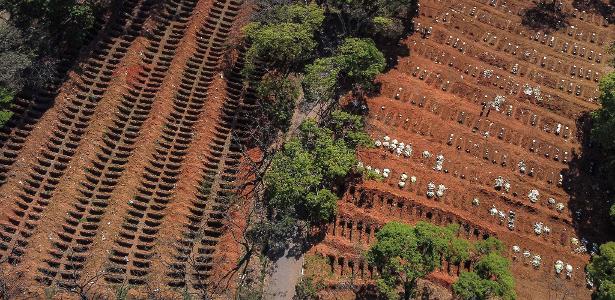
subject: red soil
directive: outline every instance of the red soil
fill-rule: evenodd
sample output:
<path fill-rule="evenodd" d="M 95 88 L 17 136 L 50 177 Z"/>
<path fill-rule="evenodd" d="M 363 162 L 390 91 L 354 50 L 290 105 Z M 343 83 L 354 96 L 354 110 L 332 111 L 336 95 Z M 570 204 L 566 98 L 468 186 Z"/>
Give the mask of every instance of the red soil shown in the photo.
<path fill-rule="evenodd" d="M 414 22 L 417 30 L 431 28 L 431 34 L 423 38 L 418 32 L 402 42 L 409 50 L 409 56 L 400 56 L 394 69 L 377 78 L 382 87 L 380 95 L 369 99 L 369 131 L 374 140 L 383 141 L 384 135 L 413 146 L 412 157 L 406 158 L 377 147 L 360 151 L 359 158 L 367 167 L 391 170 L 390 176 L 381 182 L 373 181 L 359 182 L 351 187 L 340 202 L 338 218 L 329 225 L 324 240 L 311 250 L 326 256 L 339 280 L 330 283 L 333 287 L 353 276 L 360 282 L 371 283 L 373 274 L 361 255 L 374 240 L 374 232 L 385 223 L 394 220 L 412 223 L 422 220 L 443 225 L 453 223 L 463 224 L 459 234 L 473 240 L 495 235 L 507 245 L 519 299 L 550 299 L 556 297 L 575 299 L 590 299 L 591 290 L 586 288 L 584 269 L 590 254 L 576 251 L 570 239 L 582 237 L 572 209 L 575 199 L 565 178 L 560 185 L 559 174 L 565 174 L 571 163 L 582 150 L 578 138 L 577 117 L 596 108 L 597 76 L 608 71 L 604 46 L 615 38 L 612 27 L 603 27 L 601 17 L 588 14 L 569 20 L 578 30 L 569 35 L 566 28 L 534 39 L 535 32 L 520 25 L 520 17 L 515 13 L 532 4 L 525 1 L 468 1 L 421 1 L 421 14 Z M 466 267 L 443 263 L 442 269 L 429 276 L 431 280 L 448 287 Z M 445 185 L 447 189 L 443 197 L 428 198 L 426 194 L 428 182 Z M 493 100 L 496 95 L 506 96 L 501 110 L 483 110 L 481 102 Z M 574 267 L 571 278 L 554 273 L 554 264 L 557 259 Z M 541 265 L 535 269 L 521 253 L 526 250 L 541 257 Z M 510 191 L 495 189 L 494 184 L 499 175 L 511 183 Z M 540 88 L 540 97 L 524 95 L 524 84 Z M 417 177 L 416 183 L 407 182 L 402 189 L 398 185 L 402 173 Z M 533 227 L 537 221 L 550 228 L 550 233 L 535 234 Z M 527 195 L 533 188 L 540 192 L 540 201 L 531 204 Z M 509 210 L 516 213 L 514 231 L 507 228 Z M 434 170 L 436 158 L 441 153 L 445 159 L 442 171 Z M 507 215 L 502 221 L 488 211 L 494 206 Z M 550 197 L 565 205 L 561 212 L 547 201 Z M 523 174 L 517 165 L 522 160 L 528 169 Z M 338 293 L 339 298 L 347 299 L 355 296 Z M 513 245 L 520 246 L 521 254 L 512 250 Z M 430 151 L 431 157 L 425 158 L 420 153 Z M 475 197 L 481 202 L 478 206 L 471 204 Z M 578 76 L 578 67 L 583 67 L 583 77 Z M 569 43 L 567 51 L 561 51 L 564 43 Z M 596 61 L 597 53 L 602 53 L 601 62 Z M 592 60 L 587 58 L 589 51 L 594 51 Z M 574 44 L 578 47 L 576 55 L 571 50 Z M 577 85 L 581 88 L 578 97 L 575 91 Z M 553 46 L 549 46 L 550 37 L 554 37 Z M 587 52 L 580 58 L 582 47 Z M 596 33 L 594 42 L 588 37 Z M 570 76 L 574 64 L 576 74 Z M 556 132 L 557 124 L 561 124 L 561 130 Z M 587 69 L 593 70 L 586 78 Z M 574 85 L 569 93 L 568 84 Z"/>
<path fill-rule="evenodd" d="M 130 287 L 129 296 L 139 298 L 150 298 L 154 294 L 165 299 L 180 298 L 183 288 L 170 287 L 169 265 L 176 257 L 176 242 L 182 236 L 192 204 L 204 174 L 205 153 L 217 134 L 222 105 L 226 102 L 226 81 L 221 72 L 222 50 L 229 31 L 236 33 L 245 21 L 245 15 L 235 18 L 243 9 L 239 2 L 202 0 L 204 1 L 166 1 L 155 8 L 160 15 L 155 19 L 146 20 L 135 39 L 125 45 L 128 49 L 115 68 L 90 120 L 86 120 L 86 126 L 64 172 L 56 178 L 50 199 L 40 206 L 37 218 L 13 224 L 16 204 L 22 192 L 24 183 L 40 162 L 39 158 L 47 151 L 45 147 L 71 102 L 77 93 L 75 82 L 84 82 L 83 75 L 72 73 L 52 108 L 47 111 L 26 140 L 10 170 L 8 181 L 0 187 L 2 194 L 0 206 L 3 235 L 12 233 L 16 225 L 20 233 L 29 223 L 28 235 L 21 237 L 28 245 L 14 244 L 19 235 L 12 236 L 8 248 L 0 248 L 0 258 L 19 257 L 13 267 L 5 263 L 0 270 L 10 275 L 17 272 L 26 272 L 17 284 L 27 286 L 26 293 L 40 298 L 57 284 L 70 285 L 73 281 L 90 287 L 90 297 L 96 295 L 111 299 L 120 286 Z M 140 219 L 138 237 L 130 248 L 127 261 L 144 261 L 147 274 L 141 274 L 142 264 L 127 265 L 129 269 L 120 278 L 125 284 L 114 283 L 109 267 L 113 265 L 113 259 L 124 246 L 119 241 L 126 239 L 127 221 L 135 213 L 134 202 L 156 155 L 156 148 L 164 141 L 165 129 L 178 114 L 183 114 L 184 120 L 195 120 L 191 133 L 184 135 L 184 127 L 180 128 L 179 137 L 189 137 L 185 154 L 181 153 L 181 163 L 170 195 L 164 194 L 168 203 L 159 224 L 151 225 L 157 207 L 151 209 Z M 129 115 L 128 122 L 142 121 L 136 135 L 125 130 L 118 134 L 124 139 L 133 138 L 127 157 L 107 198 L 100 217 L 92 218 L 99 208 L 93 206 L 94 197 L 81 202 L 83 183 L 90 180 L 101 154 L 113 157 L 104 168 L 110 167 L 123 156 L 117 149 L 111 155 L 104 151 L 106 134 L 123 119 L 117 116 L 128 108 L 121 102 L 132 93 L 139 95 L 138 113 L 145 116 L 142 120 L 135 112 Z M 186 112 L 176 103 L 180 87 L 193 77 L 190 70 L 203 70 L 198 89 L 192 88 L 190 110 Z M 79 242 L 88 244 L 83 261 L 77 261 L 79 278 L 74 280 L 61 274 L 72 272 L 69 268 L 74 262 L 69 258 L 79 254 Z M 58 289 L 57 299 L 74 298 L 74 294 Z M 94 236 L 86 235 L 88 230 L 82 222 L 96 224 Z M 167 10 L 182 17 L 158 22 L 168 17 Z M 78 225 L 70 225 L 75 213 L 80 214 Z M 197 52 L 203 61 L 199 66 L 189 59 L 196 58 Z M 65 242 L 70 250 L 54 254 Z M 205 23 L 214 24 L 214 31 L 205 30 Z M 22 254 L 15 252 L 18 247 L 25 247 Z M 158 240 L 146 242 L 150 234 Z M 75 232 L 67 232 L 72 226 L 79 229 Z M 138 283 L 140 276 L 146 276 L 147 280 Z M 204 103 L 200 110 L 194 108 L 200 102 Z M 38 192 L 33 203 L 40 203 Z M 61 257 L 55 266 L 55 254 Z M 156 228 L 156 232 L 149 231 L 147 226 Z M 110 169 L 104 169 L 103 174 L 110 174 Z M 190 283 L 188 289 L 192 293 L 194 288 Z M 128 97 L 128 103 L 138 101 Z M 13 297 L 25 297 L 21 293 Z M 144 1 L 135 1 L 139 6 Z M 55 272 L 51 275 L 44 270 Z M 112 59 L 110 54 L 104 59 Z"/>

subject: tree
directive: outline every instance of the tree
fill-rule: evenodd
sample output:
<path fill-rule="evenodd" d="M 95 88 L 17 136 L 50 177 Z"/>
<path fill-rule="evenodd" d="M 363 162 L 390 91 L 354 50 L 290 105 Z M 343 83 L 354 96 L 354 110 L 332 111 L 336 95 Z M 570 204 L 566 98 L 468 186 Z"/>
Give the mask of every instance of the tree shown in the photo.
<path fill-rule="evenodd" d="M 587 271 L 590 277 L 597 285 L 597 289 L 595 292 L 596 299 L 605 300 L 615 299 L 615 242 L 611 241 L 601 245 L 599 249 L 599 254 L 594 255 L 591 261 L 587 266 Z"/>
<path fill-rule="evenodd" d="M 26 41 L 21 30 L 7 23 L 0 22 L 0 88 L 4 88 L 1 92 L 4 98 L 22 88 L 25 80 L 22 75 L 24 71 L 32 64 L 33 54 L 25 45 Z"/>
<path fill-rule="evenodd" d="M 474 258 L 477 262 L 473 272 L 465 272 L 461 273 L 457 281 L 453 284 L 452 288 L 455 295 L 464 300 L 483 300 L 495 298 L 502 299 L 515 299 L 516 297 L 514 290 L 514 280 L 510 270 L 510 262 L 505 258 L 501 256 L 505 248 L 501 241 L 493 237 L 474 243 Z"/>
<path fill-rule="evenodd" d="M 475 268 L 475 272 L 463 272 L 457 281 L 453 284 L 452 288 L 455 295 L 464 300 L 483 300 L 495 298 L 500 299 L 515 299 L 516 295 L 514 289 L 514 279 L 509 269 L 510 265 L 509 261 L 495 252 L 491 252 L 479 260 Z"/>
<path fill-rule="evenodd" d="M 323 288 L 317 283 L 315 283 L 313 279 L 309 277 L 302 277 L 296 285 L 295 288 L 295 295 L 293 296 L 293 300 L 309 300 L 318 299 L 318 291 Z"/>
<path fill-rule="evenodd" d="M 491 291 L 492 294 L 503 299 L 515 299 L 516 295 L 514 289 L 514 279 L 510 271 L 510 262 L 499 254 L 494 252 L 491 252 L 479 260 L 475 267 L 475 271 L 481 278 L 496 281 L 495 289 Z"/>
<path fill-rule="evenodd" d="M 445 252 L 445 258 L 452 263 L 456 264 L 460 264 L 466 261 L 470 258 L 471 254 L 471 249 L 473 248 L 472 244 L 468 241 L 463 239 L 455 239 L 457 238 L 451 240 L 450 244 Z"/>
<path fill-rule="evenodd" d="M 3 87 L 0 87 L 0 127 L 2 126 L 12 117 L 13 113 L 10 109 L 11 104 L 14 96 L 14 93 L 8 89 Z"/>
<path fill-rule="evenodd" d="M 338 49 L 337 54 L 343 65 L 343 71 L 348 78 L 354 83 L 364 86 L 370 85 L 374 78 L 384 70 L 386 62 L 383 54 L 377 49 L 375 44 L 371 39 L 351 38 L 347 38 L 344 42 Z"/>
<path fill-rule="evenodd" d="M 608 281 L 603 281 L 601 285 L 598 288 L 596 292 L 596 299 L 603 300 L 610 300 L 615 299 L 615 283 L 614 281 L 610 281 L 606 280 Z"/>
<path fill-rule="evenodd" d="M 417 1 L 411 0 L 324 0 L 325 3 L 331 14 L 335 15 L 340 27 L 345 35 L 359 35 L 368 33 L 373 24 L 374 20 L 378 21 L 377 17 L 386 18 L 398 21 L 406 26 L 417 9 Z"/>
<path fill-rule="evenodd" d="M 569 18 L 572 16 L 557 8 L 556 0 L 553 0 L 551 4 L 547 4 L 545 1 L 541 1 L 534 6 L 525 10 L 522 16 L 522 24 L 536 30 L 550 31 L 565 28 L 569 23 Z"/>
<path fill-rule="evenodd" d="M 336 110 L 331 113 L 330 124 L 328 125 L 332 130 L 336 138 L 343 139 L 348 146 L 352 148 L 359 146 L 367 147 L 372 145 L 372 141 L 368 134 L 365 131 L 365 122 L 361 116 L 340 110 Z"/>
<path fill-rule="evenodd" d="M 257 83 L 256 94 L 260 101 L 261 107 L 265 114 L 267 120 L 273 128 L 284 131 L 290 126 L 294 110 L 295 104 L 300 95 L 300 86 L 298 82 L 294 77 L 286 76 L 273 72 L 269 72 Z"/>
<path fill-rule="evenodd" d="M 615 150 L 615 133 L 612 129 L 615 124 L 615 72 L 608 73 L 600 81 L 599 88 L 601 92 L 599 100 L 602 105 L 602 108 L 594 113 L 594 126 L 592 129 L 592 137 L 606 150 L 611 151 Z"/>
<path fill-rule="evenodd" d="M 404 31 L 404 26 L 401 19 L 378 16 L 373 18 L 370 31 L 374 37 L 386 40 L 397 40 L 403 35 Z"/>
<path fill-rule="evenodd" d="M 612 129 L 615 128 L 615 72 L 611 72 L 603 77 L 600 82 L 599 86 L 601 94 L 600 93 L 599 100 L 603 106 L 600 109 L 592 113 L 593 125 L 591 132 L 592 141 L 595 141 L 605 155 L 607 160 L 602 164 L 609 175 L 615 178 L 615 130 Z"/>
<path fill-rule="evenodd" d="M 299 225 L 296 216 L 289 213 L 281 213 L 270 219 L 264 219 L 249 228 L 246 234 L 248 240 L 257 245 L 262 245 L 265 253 L 283 253 L 288 244 L 289 240 L 291 240 Z"/>
<path fill-rule="evenodd" d="M 371 86 L 373 79 L 384 70 L 386 63 L 384 56 L 376 47 L 374 42 L 370 39 L 348 38 L 337 48 L 335 56 L 317 59 L 311 64 L 306 67 L 306 74 L 303 81 L 306 97 L 310 101 L 319 101 L 324 102 L 332 99 L 340 88 L 344 83 L 348 86 L 357 85 L 365 87 Z M 344 82 L 340 82 L 340 78 L 344 78 Z"/>
<path fill-rule="evenodd" d="M 29 48 L 25 46 L 26 41 L 21 30 L 5 22 L 0 22 L 0 126 L 2 126 L 11 118 L 12 114 L 10 108 L 15 94 L 24 86 L 26 79 L 24 76 L 25 71 L 32 65 L 33 54 Z"/>
<path fill-rule="evenodd" d="M 42 29 L 50 34 L 50 38 L 61 45 L 57 49 L 69 49 L 81 46 L 89 32 L 94 27 L 96 18 L 110 3 L 107 1 L 88 1 L 66 0 L 33 0 L 29 1 L 13 0 L 0 0 L 0 9 L 5 9 L 10 13 L 12 22 L 18 27 L 23 29 L 31 27 L 32 24 L 39 24 Z"/>
<path fill-rule="evenodd" d="M 332 131 L 326 128 L 318 128 L 316 139 L 313 141 L 313 145 L 305 145 L 313 152 L 316 165 L 322 170 L 323 178 L 330 182 L 334 182 L 344 177 L 357 162 L 354 149 L 347 146 L 343 139 L 334 139 Z M 304 131 L 309 122 L 305 122 L 302 126 L 301 130 Z"/>
<path fill-rule="evenodd" d="M 301 202 L 309 194 L 317 191 L 323 177 L 320 170 L 314 162 L 314 157 L 307 151 L 303 149 L 301 144 L 297 139 L 293 139 L 286 143 L 281 151 L 275 154 L 270 167 L 266 173 L 264 178 L 269 196 L 268 202 L 273 207 L 280 210 L 292 209 L 296 204 Z"/>
<path fill-rule="evenodd" d="M 478 241 L 475 243 L 475 247 L 477 254 L 481 256 L 493 252 L 497 253 L 502 254 L 505 248 L 503 243 L 498 239 L 494 237 L 491 236 L 484 240 Z"/>
<path fill-rule="evenodd" d="M 336 214 L 337 210 L 337 203 L 338 197 L 332 192 L 328 189 L 322 189 L 315 193 L 311 193 L 307 195 L 305 204 L 306 206 L 306 210 L 308 213 L 308 219 L 313 222 L 317 223 L 323 220 L 330 220 Z"/>
<path fill-rule="evenodd" d="M 315 4 L 309 4 L 305 5 L 301 4 L 290 4 L 276 7 L 276 8 L 270 11 L 266 18 L 262 18 L 268 23 L 290 23 L 303 24 L 313 31 L 318 31 L 320 28 L 325 18 L 324 10 Z"/>
<path fill-rule="evenodd" d="M 315 120 L 309 119 L 300 124 L 298 136 L 291 139 L 283 145 L 282 149 L 273 156 L 271 163 L 264 175 L 266 207 L 269 219 L 254 227 L 250 233 L 250 239 L 256 242 L 268 245 L 268 249 L 279 251 L 285 246 L 300 222 L 306 222 L 310 224 L 319 224 L 330 220 L 336 215 L 338 196 L 334 191 L 338 190 L 338 185 L 343 184 L 343 180 L 357 162 L 354 148 L 347 145 L 345 133 L 355 136 L 362 127 L 349 121 L 347 126 L 341 123 L 336 125 L 339 131 L 336 135 L 330 128 L 319 126 Z M 354 120 L 354 117 L 344 115 L 347 120 Z M 337 111 L 335 115 L 343 115 Z"/>
<path fill-rule="evenodd" d="M 304 62 L 312 56 L 316 46 L 313 34 L 308 27 L 293 23 L 285 23 L 260 26 L 253 23 L 246 28 L 246 35 L 252 44 L 246 54 L 246 69 L 250 71 L 253 70 L 256 60 L 262 61 L 271 67 L 286 71 Z"/>
<path fill-rule="evenodd" d="M 306 100 L 313 102 L 324 102 L 333 99 L 336 94 L 339 87 L 338 84 L 338 77 L 341 71 L 341 66 L 336 57 L 318 58 L 311 64 L 306 66 L 305 71 L 305 75 L 302 82 L 303 84 Z"/>
<path fill-rule="evenodd" d="M 0 126 L 4 125 L 12 115 L 10 108 L 14 96 L 26 87 L 32 89 L 39 89 L 48 86 L 57 73 L 58 61 L 70 57 L 65 53 L 78 49 L 83 43 L 95 24 L 96 17 L 107 3 L 103 1 L 49 0 L 33 0 L 29 1 L 13 0 L 0 0 L 0 12 L 7 12 L 10 17 L 6 20 L 0 20 Z"/>
<path fill-rule="evenodd" d="M 315 5 L 306 5 L 294 4 L 292 5 L 283 5 L 270 10 L 258 18 L 263 22 L 252 22 L 244 28 L 247 38 L 251 44 L 246 54 L 246 65 L 243 73 L 248 74 L 253 71 L 257 60 L 269 67 L 278 69 L 284 74 L 295 68 L 301 68 L 305 62 L 313 56 L 317 43 L 313 34 L 319 29 L 324 19 L 323 10 Z"/>
<path fill-rule="evenodd" d="M 293 138 L 284 145 L 283 149 L 274 156 L 271 165 L 264 178 L 267 190 L 269 204 L 275 211 L 280 212 L 286 211 L 292 214 L 299 213 L 303 219 L 316 223 L 328 220 L 335 214 L 338 197 L 330 191 L 333 185 L 347 174 L 356 163 L 354 149 L 348 147 L 342 139 L 335 139 L 331 130 L 318 126 L 314 120 L 306 120 L 300 127 L 298 138 Z"/>
<path fill-rule="evenodd" d="M 397 222 L 391 222 L 382 227 L 380 231 L 376 234 L 377 242 L 371 246 L 366 255 L 368 261 L 380 270 L 380 277 L 377 281 L 378 289 L 390 299 L 398 299 L 398 283 L 403 290 L 403 299 L 410 299 L 416 287 L 416 281 L 435 270 L 440 264 L 440 257 L 456 251 L 450 249 L 450 244 L 457 244 L 454 232 L 454 227 L 440 227 L 429 223 L 419 222 L 415 227 Z M 462 249 L 458 249 L 460 256 L 468 252 Z"/>
<path fill-rule="evenodd" d="M 609 211 L 609 215 L 612 223 L 615 225 L 615 203 L 611 205 Z"/>
<path fill-rule="evenodd" d="M 489 299 L 491 296 L 491 292 L 497 288 L 495 286 L 497 283 L 491 280 L 485 279 L 480 277 L 477 273 L 473 272 L 462 272 L 457 281 L 453 284 L 452 289 L 454 294 L 461 299 L 466 300 L 480 300 Z"/>

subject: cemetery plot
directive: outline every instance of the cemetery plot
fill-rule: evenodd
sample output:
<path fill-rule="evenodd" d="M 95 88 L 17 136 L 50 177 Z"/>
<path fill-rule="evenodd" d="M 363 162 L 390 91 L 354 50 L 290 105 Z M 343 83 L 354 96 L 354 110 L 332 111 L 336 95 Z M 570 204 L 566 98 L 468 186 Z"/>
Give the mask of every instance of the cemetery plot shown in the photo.
<path fill-rule="evenodd" d="M 381 94 L 369 99 L 368 126 L 375 147 L 359 151 L 360 167 L 379 173 L 382 180 L 365 180 L 351 185 L 341 201 L 337 218 L 328 225 L 325 239 L 312 250 L 326 258 L 335 277 L 330 283 L 337 288 L 352 278 L 360 283 L 370 283 L 378 272 L 368 265 L 361 253 L 374 241 L 376 231 L 387 222 L 397 220 L 412 223 L 426 221 L 440 225 L 459 224 L 459 236 L 474 240 L 495 236 L 506 244 L 516 282 L 518 299 L 547 299 L 553 295 L 566 293 L 576 299 L 588 299 L 590 294 L 584 271 L 592 245 L 579 235 L 576 226 L 577 212 L 569 207 L 571 197 L 566 174 L 570 164 L 580 153 L 578 117 L 600 106 L 596 103 L 598 79 L 607 71 L 605 46 L 615 38 L 612 28 L 599 16 L 572 10 L 570 3 L 564 3 L 562 9 L 573 15 L 567 28 L 548 33 L 534 31 L 521 25 L 521 13 L 532 3 L 525 1 L 486 0 L 468 1 L 420 1 L 420 16 L 414 20 L 415 32 L 402 42 L 409 50 L 409 56 L 398 58 L 396 66 L 378 79 L 381 86 Z M 472 265 L 443 262 L 441 271 L 450 284 L 462 270 L 472 270 Z"/>

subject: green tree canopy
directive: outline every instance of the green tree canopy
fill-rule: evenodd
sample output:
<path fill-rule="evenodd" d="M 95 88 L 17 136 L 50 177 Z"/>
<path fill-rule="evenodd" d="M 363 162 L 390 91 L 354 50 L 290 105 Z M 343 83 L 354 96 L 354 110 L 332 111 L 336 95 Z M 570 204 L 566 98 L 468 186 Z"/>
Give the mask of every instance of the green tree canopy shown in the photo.
<path fill-rule="evenodd" d="M 611 151 L 615 151 L 615 130 L 612 129 L 615 128 L 615 72 L 612 72 L 602 77 L 599 85 L 600 93 L 599 100 L 602 105 L 602 108 L 594 113 L 594 125 L 592 129 L 592 137 L 606 150 Z"/>
<path fill-rule="evenodd" d="M 404 25 L 401 19 L 395 18 L 377 16 L 372 19 L 371 31 L 375 38 L 379 37 L 388 40 L 393 40 L 401 37 L 404 31 Z"/>
<path fill-rule="evenodd" d="M 498 283 L 495 290 L 493 292 L 494 295 L 501 297 L 504 299 L 515 299 L 516 297 L 514 290 L 514 279 L 510 271 L 510 262 L 499 254 L 494 252 L 491 252 L 479 260 L 475 267 L 475 272 L 482 278 L 487 279 L 491 279 Z"/>
<path fill-rule="evenodd" d="M 300 87 L 299 83 L 294 77 L 288 76 L 273 72 L 269 72 L 257 83 L 256 94 L 261 101 L 261 106 L 266 116 L 267 120 L 271 123 L 272 127 L 284 131 L 290 126 L 296 102 L 300 95 Z"/>
<path fill-rule="evenodd" d="M 457 281 L 453 284 L 452 289 L 454 294 L 461 299 L 466 300 L 484 300 L 489 299 L 492 295 L 492 291 L 496 289 L 497 282 L 480 277 L 477 273 L 473 272 L 462 272 L 459 277 Z"/>
<path fill-rule="evenodd" d="M 19 91 L 24 85 L 23 73 L 32 63 L 35 54 L 29 49 L 25 45 L 27 41 L 23 35 L 22 31 L 8 23 L 0 22 L 0 88 L 6 89 L 2 93 L 5 97 L 12 92 Z"/>
<path fill-rule="evenodd" d="M 347 38 L 344 42 L 338 49 L 338 57 L 342 64 L 345 75 L 347 75 L 350 80 L 361 85 L 367 85 L 371 83 L 375 77 L 383 71 L 386 65 L 386 62 L 384 56 L 377 48 L 375 44 L 371 39 L 351 38 Z"/>
<path fill-rule="evenodd" d="M 313 222 L 319 222 L 322 220 L 329 220 L 336 214 L 337 210 L 337 203 L 338 197 L 332 192 L 328 189 L 322 189 L 315 193 L 309 193 L 306 198 L 305 205 L 306 210 L 308 214 L 307 219 Z"/>
<path fill-rule="evenodd" d="M 338 77 L 341 71 L 341 67 L 336 57 L 328 57 L 326 58 L 318 58 L 313 63 L 306 66 L 303 81 L 304 93 L 307 100 L 313 102 L 322 102 L 331 100 L 335 95 L 339 87 L 338 84 Z"/>
<path fill-rule="evenodd" d="M 615 130 L 612 129 L 615 128 L 615 72 L 612 72 L 602 77 L 599 85 L 600 91 L 599 101 L 603 106 L 598 110 L 593 112 L 593 127 L 591 133 L 591 138 L 600 146 L 602 151 L 606 156 L 606 161 L 602 163 L 604 170 L 610 175 L 612 179 L 615 179 Z"/>
<path fill-rule="evenodd" d="M 500 254 L 502 254 L 505 248 L 503 243 L 498 239 L 494 237 L 491 236 L 484 240 L 478 241 L 475 243 L 475 247 L 477 254 L 482 256 L 483 255 L 493 252 Z"/>
<path fill-rule="evenodd" d="M 314 34 L 320 27 L 324 19 L 324 11 L 315 4 L 304 5 L 300 4 L 292 4 L 277 6 L 262 15 L 256 22 L 252 22 L 244 28 L 247 38 L 251 44 L 246 54 L 246 65 L 243 72 L 249 74 L 254 68 L 257 60 L 269 67 L 276 68 L 286 74 L 290 69 L 301 68 L 306 61 L 313 57 L 317 44 Z"/>
<path fill-rule="evenodd" d="M 516 299 L 516 295 L 514 289 L 514 279 L 510 271 L 510 262 L 505 258 L 496 252 L 490 252 L 481 258 L 477 263 L 473 272 L 463 272 L 460 276 L 457 282 L 454 283 L 452 288 L 455 295 L 465 300 L 483 300 L 495 298 L 499 299 L 510 300 Z"/>
<path fill-rule="evenodd" d="M 386 63 L 384 56 L 377 48 L 375 44 L 371 39 L 353 38 L 347 38 L 337 49 L 335 55 L 330 57 L 316 59 L 312 64 L 306 66 L 305 75 L 303 82 L 306 97 L 308 101 L 328 101 L 335 96 L 341 85 L 340 79 L 344 79 L 344 83 L 350 86 L 357 84 L 364 87 L 370 86 L 374 78 L 384 70 Z"/>
<path fill-rule="evenodd" d="M 252 229 L 249 235 L 252 240 L 261 243 L 267 243 L 270 249 L 281 249 L 291 236 L 296 227 L 291 224 L 298 224 L 297 220 L 305 220 L 312 224 L 318 224 L 331 219 L 336 214 L 338 197 L 335 192 L 345 177 L 357 163 L 355 149 L 346 144 L 346 136 L 340 133 L 334 134 L 331 128 L 320 126 L 313 119 L 308 119 L 301 124 L 297 136 L 286 142 L 280 151 L 275 154 L 264 176 L 264 181 L 266 188 L 266 201 L 268 212 L 273 217 Z M 340 131 L 356 136 L 361 126 L 350 126 L 350 121 L 347 127 L 343 124 L 337 124 Z M 346 116 L 346 120 L 353 120 L 352 116 Z M 334 112 L 335 115 L 344 115 L 339 112 Z"/>
<path fill-rule="evenodd" d="M 294 207 L 298 204 L 304 201 L 306 196 L 310 194 L 318 191 L 323 177 L 320 170 L 315 163 L 313 155 L 307 151 L 303 149 L 300 143 L 297 139 L 292 139 L 284 145 L 283 149 L 274 155 L 270 168 L 266 173 L 264 179 L 268 189 L 270 205 L 281 210 L 286 210 Z"/>
<path fill-rule="evenodd" d="M 365 131 L 365 126 L 363 118 L 359 115 L 349 113 L 341 110 L 338 110 L 331 113 L 330 126 L 336 138 L 344 140 L 348 146 L 355 148 L 358 146 L 371 146 L 372 141 L 368 134 Z"/>
<path fill-rule="evenodd" d="M 595 295 L 597 299 L 603 300 L 607 300 L 615 299 L 615 242 L 611 241 L 601 245 L 599 249 L 599 254 L 594 255 L 591 261 L 587 266 L 587 270 L 591 278 L 597 285 L 597 289 Z"/>
<path fill-rule="evenodd" d="M 377 17 L 385 18 L 399 22 L 407 22 L 417 9 L 417 0 L 377 0 L 373 1 L 365 0 L 325 0 L 326 5 L 332 13 L 338 15 L 337 19 L 341 23 L 340 25 L 346 34 L 357 35 L 363 33 L 367 33 L 372 26 L 374 21 L 381 22 L 382 20 Z"/>
<path fill-rule="evenodd" d="M 0 87 L 0 127 L 2 126 L 12 117 L 13 113 L 10 109 L 11 104 L 14 96 L 14 93 L 6 88 Z"/>
<path fill-rule="evenodd" d="M 356 163 L 355 150 L 347 145 L 343 139 L 335 139 L 332 129 L 320 127 L 312 120 L 306 120 L 300 127 L 300 132 L 299 136 L 305 148 L 310 150 L 313 154 L 317 165 L 322 172 L 324 179 L 328 181 L 335 181 L 345 176 Z"/>
<path fill-rule="evenodd" d="M 23 29 L 30 28 L 33 24 L 37 24 L 50 34 L 49 38 L 67 48 L 76 47 L 80 47 L 89 32 L 95 25 L 96 17 L 108 3 L 107 1 L 88 1 L 66 0 L 31 0 L 27 1 L 19 0 L 0 0 L 0 10 L 7 10 L 11 15 L 11 21 L 19 27 Z"/>
<path fill-rule="evenodd" d="M 267 18 L 266 22 L 273 23 L 290 23 L 303 24 L 313 31 L 319 30 L 325 18 L 324 11 L 322 8 L 315 4 L 291 4 L 279 6 L 272 10 Z"/>
<path fill-rule="evenodd" d="M 346 144 L 343 136 L 336 137 L 331 129 L 319 126 L 314 120 L 309 119 L 300 124 L 298 136 L 285 143 L 282 150 L 275 154 L 270 167 L 266 173 L 264 178 L 271 208 L 278 213 L 285 214 L 297 214 L 297 217 L 316 223 L 328 220 L 335 215 L 338 197 L 332 191 L 333 187 L 345 177 L 356 164 L 355 149 Z M 349 129 L 343 129 L 350 133 L 354 131 Z"/>
<path fill-rule="evenodd" d="M 307 26 L 301 24 L 289 23 L 272 24 L 261 26 L 255 23 L 246 26 L 246 34 L 251 43 L 250 47 L 246 54 L 246 72 L 252 72 L 255 62 L 258 60 L 272 67 L 285 71 L 290 69 L 312 57 L 316 44 L 312 30 Z"/>
<path fill-rule="evenodd" d="M 611 300 L 615 299 L 615 281 L 609 280 L 604 280 L 600 285 L 597 290 L 595 294 L 597 300 Z"/>
<path fill-rule="evenodd" d="M 381 276 L 377 281 L 378 289 L 390 299 L 398 299 L 397 287 L 400 283 L 403 290 L 404 299 L 409 299 L 412 295 L 415 288 L 417 279 L 422 278 L 436 269 L 440 264 L 440 257 L 453 253 L 460 256 L 469 256 L 469 249 L 456 247 L 462 245 L 456 236 L 455 226 L 441 227 L 425 222 L 420 222 L 413 226 L 396 222 L 389 222 L 376 234 L 377 242 L 371 246 L 366 255 L 369 262 L 381 270 Z M 455 250 L 450 246 L 455 244 Z"/>

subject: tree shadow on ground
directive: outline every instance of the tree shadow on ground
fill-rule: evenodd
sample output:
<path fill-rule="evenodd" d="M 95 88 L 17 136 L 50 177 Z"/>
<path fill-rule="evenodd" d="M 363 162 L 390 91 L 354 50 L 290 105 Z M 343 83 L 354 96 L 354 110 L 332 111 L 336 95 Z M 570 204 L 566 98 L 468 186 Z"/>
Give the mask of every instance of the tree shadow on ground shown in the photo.
<path fill-rule="evenodd" d="M 586 11 L 596 13 L 600 15 L 606 19 L 609 24 L 615 23 L 615 0 L 573 0 L 572 4 L 574 8 L 578 9 L 580 11 Z"/>
<path fill-rule="evenodd" d="M 601 162 L 607 161 L 602 150 L 591 143 L 590 134 L 592 122 L 590 113 L 586 113 L 577 119 L 576 124 L 578 132 L 577 137 L 581 146 L 581 153 L 573 153 L 573 157 L 568 164 L 568 168 L 562 171 L 563 179 L 563 188 L 569 196 L 569 209 L 573 219 L 573 225 L 578 236 L 585 239 L 589 242 L 600 244 L 608 240 L 613 240 L 615 236 L 609 217 L 609 208 L 612 202 L 614 187 L 613 182 L 610 182 L 606 173 L 601 166 Z"/>
<path fill-rule="evenodd" d="M 522 15 L 522 24 L 534 30 L 539 30 L 547 32 L 555 31 L 567 27 L 569 24 L 570 15 L 562 11 L 555 0 L 553 2 L 547 3 L 545 1 L 541 1 L 534 6 L 524 11 Z"/>

